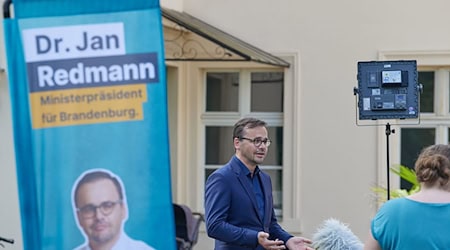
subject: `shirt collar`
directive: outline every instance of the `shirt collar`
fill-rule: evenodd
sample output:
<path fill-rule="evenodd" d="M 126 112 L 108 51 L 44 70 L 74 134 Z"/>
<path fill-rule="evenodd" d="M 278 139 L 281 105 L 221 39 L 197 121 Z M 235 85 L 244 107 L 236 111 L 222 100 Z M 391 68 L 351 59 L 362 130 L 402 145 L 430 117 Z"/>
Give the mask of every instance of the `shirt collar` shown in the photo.
<path fill-rule="evenodd" d="M 250 171 L 245 165 L 237 156 L 233 156 L 233 157 L 238 164 L 241 170 L 244 174 L 245 175 L 250 177 L 251 176 L 251 172 Z M 252 176 L 256 176 L 258 175 L 260 171 L 259 166 L 256 166 L 254 175 Z"/>

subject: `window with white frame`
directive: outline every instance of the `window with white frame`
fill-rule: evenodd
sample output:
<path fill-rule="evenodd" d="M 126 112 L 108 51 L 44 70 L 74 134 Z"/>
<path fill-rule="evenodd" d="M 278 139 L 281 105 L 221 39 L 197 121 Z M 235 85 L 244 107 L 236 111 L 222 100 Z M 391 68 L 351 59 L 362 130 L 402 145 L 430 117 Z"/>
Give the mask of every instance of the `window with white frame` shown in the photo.
<path fill-rule="evenodd" d="M 282 215 L 283 169 L 283 124 L 285 79 L 283 69 L 238 69 L 214 70 L 210 69 L 205 71 L 204 111 L 202 115 L 202 122 L 204 130 L 205 146 L 205 157 L 204 161 L 205 179 L 215 170 L 228 162 L 234 153 L 232 133 L 234 123 L 240 118 L 246 116 L 251 116 L 262 119 L 268 123 L 268 130 L 269 136 L 272 141 L 266 158 L 261 168 L 271 176 L 272 181 L 275 212 L 280 219 Z"/>
<path fill-rule="evenodd" d="M 400 160 L 401 164 L 410 168 L 414 168 L 414 164 L 420 152 L 423 147 L 437 143 L 448 144 L 450 140 L 450 109 L 449 105 L 450 87 L 450 68 L 436 67 L 428 67 L 421 69 L 419 66 L 418 82 L 423 85 L 423 91 L 420 97 L 420 124 L 416 126 L 403 126 L 400 130 Z M 401 188 L 408 189 L 412 186 L 408 182 L 401 180 Z"/>

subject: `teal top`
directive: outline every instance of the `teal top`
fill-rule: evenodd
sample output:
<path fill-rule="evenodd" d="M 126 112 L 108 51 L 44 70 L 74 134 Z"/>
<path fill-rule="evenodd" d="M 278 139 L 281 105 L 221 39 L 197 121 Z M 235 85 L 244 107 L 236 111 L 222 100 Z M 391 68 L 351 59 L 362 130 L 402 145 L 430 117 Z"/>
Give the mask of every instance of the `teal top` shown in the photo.
<path fill-rule="evenodd" d="M 405 198 L 396 198 L 387 202 L 381 207 L 371 223 L 371 231 L 373 236 L 379 243 L 383 250 L 425 249 L 429 250 L 438 249 L 450 249 L 450 203 L 427 203 L 415 201 Z"/>

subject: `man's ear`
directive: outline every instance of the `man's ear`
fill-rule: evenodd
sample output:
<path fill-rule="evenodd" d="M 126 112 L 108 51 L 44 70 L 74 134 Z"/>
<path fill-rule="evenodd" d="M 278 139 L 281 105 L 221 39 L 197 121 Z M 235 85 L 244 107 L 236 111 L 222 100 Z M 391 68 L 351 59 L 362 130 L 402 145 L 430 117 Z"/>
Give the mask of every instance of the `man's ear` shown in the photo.
<path fill-rule="evenodd" d="M 240 141 L 238 137 L 235 137 L 233 140 L 234 148 L 237 149 L 240 147 Z"/>

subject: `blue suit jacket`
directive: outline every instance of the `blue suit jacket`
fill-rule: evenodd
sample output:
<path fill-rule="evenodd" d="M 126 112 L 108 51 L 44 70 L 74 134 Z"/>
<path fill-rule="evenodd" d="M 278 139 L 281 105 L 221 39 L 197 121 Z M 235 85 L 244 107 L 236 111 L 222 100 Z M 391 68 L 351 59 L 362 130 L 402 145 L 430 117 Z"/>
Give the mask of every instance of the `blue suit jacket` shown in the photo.
<path fill-rule="evenodd" d="M 206 224 L 208 236 L 215 239 L 215 250 L 233 250 L 264 249 L 257 243 L 257 232 L 264 231 L 269 233 L 271 239 L 279 239 L 285 242 L 292 236 L 280 227 L 276 219 L 273 207 L 272 189 L 270 176 L 262 171 L 260 171 L 260 175 L 264 197 L 265 209 L 264 222 L 258 213 L 256 197 L 254 193 L 253 188 L 244 172 L 239 164 L 243 164 L 235 155 L 226 165 L 212 173 L 207 179 L 205 191 L 205 210 Z"/>

